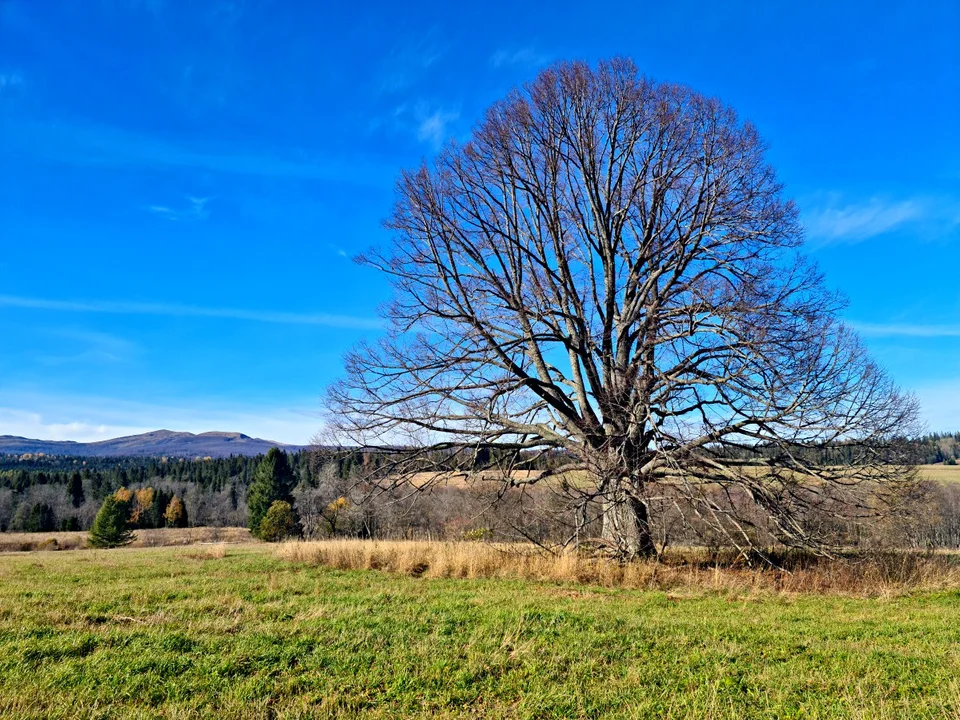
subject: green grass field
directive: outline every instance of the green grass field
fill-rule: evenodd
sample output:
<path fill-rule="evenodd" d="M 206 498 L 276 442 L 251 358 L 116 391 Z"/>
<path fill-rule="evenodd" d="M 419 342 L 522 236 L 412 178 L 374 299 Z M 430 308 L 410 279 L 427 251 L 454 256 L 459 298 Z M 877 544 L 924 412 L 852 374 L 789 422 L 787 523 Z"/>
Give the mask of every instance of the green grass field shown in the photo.
<path fill-rule="evenodd" d="M 438 580 L 308 567 L 276 559 L 267 546 L 246 546 L 220 551 L 195 547 L 0 555 L 0 716 L 22 718 L 111 718 L 502 717 L 506 718 L 627 717 L 960 717 L 960 594 L 954 592 L 881 599 L 770 595 L 739 598 L 701 592 L 675 598 L 667 594 L 497 580 Z"/>

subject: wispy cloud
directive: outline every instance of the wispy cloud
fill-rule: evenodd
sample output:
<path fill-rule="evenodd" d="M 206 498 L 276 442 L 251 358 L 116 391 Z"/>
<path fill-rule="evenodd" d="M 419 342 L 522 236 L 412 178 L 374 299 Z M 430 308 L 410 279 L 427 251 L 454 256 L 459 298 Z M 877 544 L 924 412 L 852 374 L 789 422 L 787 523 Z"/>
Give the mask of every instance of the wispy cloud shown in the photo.
<path fill-rule="evenodd" d="M 293 155 L 228 153 L 224 154 L 194 150 L 171 143 L 159 138 L 108 126 L 78 122 L 40 123 L 0 116 L 0 131 L 9 146 L 15 148 L 18 155 L 36 156 L 57 162 L 85 166 L 120 168 L 135 166 L 155 168 L 190 168 L 219 173 L 275 178 L 327 180 L 365 186 L 380 186 L 395 175 L 395 168 L 373 164 L 356 158 L 322 156 L 300 151 Z"/>
<path fill-rule="evenodd" d="M 849 325 L 863 335 L 869 337 L 904 337 L 927 338 L 943 338 L 960 337 L 960 325 L 944 324 L 885 323 L 869 323 L 853 322 Z"/>
<path fill-rule="evenodd" d="M 311 314 L 252 310 L 232 308 L 216 308 L 164 303 L 150 303 L 123 301 L 90 301 L 54 300 L 5 295 L 0 295 L 0 307 L 8 307 L 76 313 L 101 313 L 110 314 L 218 318 L 279 324 L 312 325 L 343 328 L 376 330 L 383 328 L 380 319 L 323 313 Z"/>
<path fill-rule="evenodd" d="M 276 405 L 238 404 L 219 398 L 192 399 L 188 402 L 152 400 L 139 401 L 91 395 L 28 392 L 0 389 L 0 435 L 13 435 L 46 440 L 70 440 L 88 442 L 164 429 L 197 433 L 211 431 L 234 431 L 269 440 L 297 444 L 307 444 L 321 425 L 316 411 L 310 411 L 315 401 L 308 398 L 302 398 L 287 405 L 281 403 Z"/>
<path fill-rule="evenodd" d="M 382 93 L 395 93 L 403 91 L 414 85 L 423 74 L 442 58 L 446 51 L 446 46 L 437 28 L 432 28 L 417 42 L 399 44 L 386 54 L 378 76 L 379 84 L 378 90 Z"/>
<path fill-rule="evenodd" d="M 149 428 L 133 426 L 112 426 L 79 421 L 59 421 L 42 413 L 16 408 L 0 407 L 0 435 L 9 435 L 41 440 L 89 442 L 108 439 L 147 432 Z"/>
<path fill-rule="evenodd" d="M 417 131 L 417 137 L 419 141 L 429 144 L 435 149 L 439 149 L 450 134 L 449 126 L 460 118 L 459 111 L 437 109 L 427 113 L 421 111 Z"/>
<path fill-rule="evenodd" d="M 150 212 L 173 221 L 194 221 L 205 220 L 210 216 L 206 206 L 210 198 L 204 197 L 194 197 L 188 196 L 186 199 L 188 204 L 184 207 L 176 208 L 160 205 L 154 205 L 149 207 Z"/>
<path fill-rule="evenodd" d="M 137 344 L 121 337 L 102 332 L 70 328 L 62 328 L 45 332 L 56 339 L 59 353 L 42 355 L 37 358 L 38 363 L 49 366 L 80 364 L 92 364 L 99 365 L 123 363 L 128 361 L 142 349 Z"/>
<path fill-rule="evenodd" d="M 20 71 L 16 70 L 9 70 L 0 72 L 0 93 L 10 90 L 14 90 L 20 87 L 24 84 L 24 77 Z"/>
<path fill-rule="evenodd" d="M 143 9 L 154 15 L 159 15 L 164 8 L 164 0 L 124 0 L 125 6 L 131 10 L 137 11 Z"/>
<path fill-rule="evenodd" d="M 511 66 L 518 66 L 529 69 L 535 69 L 543 66 L 550 62 L 551 57 L 538 51 L 532 47 L 524 47 L 517 49 L 499 49 L 491 56 L 489 62 L 492 67 L 499 69 Z"/>
<path fill-rule="evenodd" d="M 840 203 L 834 196 L 826 204 L 811 209 L 803 214 L 804 225 L 809 238 L 816 243 L 851 242 L 855 243 L 886 234 L 924 217 L 926 203 L 918 199 L 892 201 L 874 197 L 864 202 L 852 203 Z"/>

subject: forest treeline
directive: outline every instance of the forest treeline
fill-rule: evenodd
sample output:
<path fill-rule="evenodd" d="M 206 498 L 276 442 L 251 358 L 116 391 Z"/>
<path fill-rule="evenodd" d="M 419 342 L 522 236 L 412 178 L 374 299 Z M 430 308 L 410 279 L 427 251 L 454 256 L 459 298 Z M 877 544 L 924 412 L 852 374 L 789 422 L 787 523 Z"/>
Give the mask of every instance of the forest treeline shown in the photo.
<path fill-rule="evenodd" d="M 248 526 L 247 493 L 262 456 L 195 459 L 161 458 L 85 458 L 37 455 L 0 455 L 0 531 L 39 532 L 62 530 L 88 530 L 105 499 L 123 489 L 130 494 L 135 513 L 133 527 L 196 526 Z M 390 492 L 371 496 L 361 480 L 367 470 L 381 462 L 384 456 L 378 452 L 314 450 L 286 454 L 294 480 L 294 505 L 302 532 L 308 537 L 332 536 L 524 538 L 547 542 L 563 541 L 568 528 L 556 520 L 555 498 L 547 491 L 517 492 L 515 501 L 499 502 L 494 512 L 490 492 L 481 487 L 439 487 L 428 493 Z M 897 535 L 899 545 L 960 546 L 960 486 L 928 487 L 922 498 L 915 499 L 910 517 L 882 530 L 887 535 Z M 956 463 L 960 456 L 960 434 L 931 434 L 913 442 L 918 464 Z M 658 511 L 661 543 L 690 541 L 697 529 L 671 516 L 675 511 L 668 502 Z M 528 469 L 543 469 L 561 459 L 543 457 L 525 464 Z M 847 448 L 822 449 L 842 464 Z M 834 529 L 857 540 L 864 528 Z M 490 460 L 496 450 L 481 450 L 478 462 Z"/>
<path fill-rule="evenodd" d="M 168 503 L 175 497 L 181 500 L 190 525 L 243 526 L 247 523 L 246 492 L 262 456 L 194 459 L 121 457 L 117 458 L 87 458 L 27 454 L 23 455 L 0 455 L 0 531 L 36 532 L 58 530 L 88 530 L 105 498 L 123 488 L 134 490 L 149 488 L 153 490 L 153 502 L 140 527 L 162 527 Z M 287 455 L 299 487 L 316 488 L 318 471 L 345 480 L 355 476 L 354 465 L 371 459 L 358 453 L 340 453 L 318 460 L 314 453 L 302 451 Z"/>

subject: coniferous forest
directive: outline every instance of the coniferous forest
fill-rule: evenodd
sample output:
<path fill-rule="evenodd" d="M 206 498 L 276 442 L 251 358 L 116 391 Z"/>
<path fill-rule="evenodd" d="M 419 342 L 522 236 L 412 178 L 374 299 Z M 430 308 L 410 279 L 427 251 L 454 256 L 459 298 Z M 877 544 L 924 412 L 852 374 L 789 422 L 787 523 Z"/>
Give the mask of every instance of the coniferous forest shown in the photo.
<path fill-rule="evenodd" d="M 212 459 L 148 458 L 87 458 L 35 455 L 0 455 L 0 530 L 27 532 L 88 529 L 105 498 L 123 488 L 133 491 L 153 489 L 152 501 L 137 520 L 137 526 L 145 528 L 162 527 L 168 524 L 164 516 L 175 496 L 182 504 L 190 525 L 241 526 L 246 524 L 246 489 L 261 458 L 237 456 Z M 289 460 L 299 480 L 308 488 L 313 480 L 307 452 L 289 454 Z M 351 459 L 346 458 L 336 465 L 349 476 Z"/>

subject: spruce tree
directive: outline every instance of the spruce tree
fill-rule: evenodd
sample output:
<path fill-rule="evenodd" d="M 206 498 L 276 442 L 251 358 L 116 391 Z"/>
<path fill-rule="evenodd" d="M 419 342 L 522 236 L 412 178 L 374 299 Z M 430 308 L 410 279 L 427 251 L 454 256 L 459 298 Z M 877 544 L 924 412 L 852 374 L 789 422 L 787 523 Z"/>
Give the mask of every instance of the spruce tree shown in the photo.
<path fill-rule="evenodd" d="M 79 508 L 85 500 L 85 496 L 82 482 L 82 478 L 79 472 L 74 472 L 71 476 L 67 484 L 67 490 L 74 508 Z"/>
<path fill-rule="evenodd" d="M 91 529 L 88 542 L 90 546 L 97 548 L 110 548 L 122 546 L 130 543 L 133 539 L 133 534 L 128 526 L 130 514 L 130 502 L 118 500 L 114 495 L 108 495 L 98 512 Z"/>
<path fill-rule="evenodd" d="M 37 503 L 32 506 L 24 523 L 23 530 L 26 532 L 46 532 L 53 531 L 56 526 L 56 519 L 53 509 L 45 503 Z"/>
<path fill-rule="evenodd" d="M 249 527 L 252 533 L 259 537 L 260 524 L 274 502 L 282 501 L 293 504 L 292 491 L 295 485 L 295 479 L 289 465 L 286 453 L 276 448 L 271 448 L 256 469 L 247 496 Z"/>

